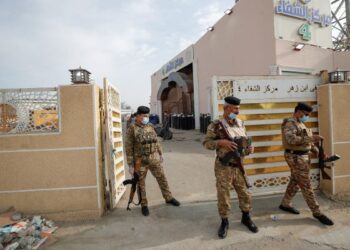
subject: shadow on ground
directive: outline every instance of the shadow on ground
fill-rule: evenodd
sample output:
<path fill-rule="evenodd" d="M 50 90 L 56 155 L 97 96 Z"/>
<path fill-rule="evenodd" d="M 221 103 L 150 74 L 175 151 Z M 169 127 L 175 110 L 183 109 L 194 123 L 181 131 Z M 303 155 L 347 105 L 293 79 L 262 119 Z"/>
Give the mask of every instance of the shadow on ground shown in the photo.
<path fill-rule="evenodd" d="M 81 225 L 91 225 L 90 229 L 74 234 L 69 235 L 49 248 L 53 250 L 73 249 L 148 249 L 232 249 L 234 243 L 246 247 L 247 241 L 256 242 L 260 240 L 274 242 L 278 245 L 287 242 L 289 237 L 295 237 L 302 230 L 308 230 L 308 235 L 318 234 L 318 230 L 325 231 L 329 229 L 312 218 L 311 214 L 307 209 L 302 197 L 298 195 L 295 204 L 303 211 L 301 215 L 290 215 L 276 209 L 282 196 L 261 197 L 254 199 L 254 219 L 261 231 L 257 234 L 251 234 L 240 222 L 240 213 L 236 200 L 233 200 L 233 211 L 229 219 L 230 223 L 229 237 L 223 241 L 218 239 L 216 235 L 219 224 L 219 219 L 215 201 L 186 203 L 179 207 L 162 204 L 150 207 L 150 217 L 141 216 L 140 207 L 133 207 L 131 211 L 127 211 L 123 208 L 119 208 L 97 222 L 89 222 Z M 324 210 L 329 208 L 329 201 L 322 196 L 318 196 Z M 312 245 L 308 240 L 299 244 Z M 278 220 L 270 219 L 273 213 Z M 69 228 L 69 223 L 62 228 Z M 299 246 L 295 241 L 294 246 Z M 321 247 L 317 249 L 328 249 Z"/>

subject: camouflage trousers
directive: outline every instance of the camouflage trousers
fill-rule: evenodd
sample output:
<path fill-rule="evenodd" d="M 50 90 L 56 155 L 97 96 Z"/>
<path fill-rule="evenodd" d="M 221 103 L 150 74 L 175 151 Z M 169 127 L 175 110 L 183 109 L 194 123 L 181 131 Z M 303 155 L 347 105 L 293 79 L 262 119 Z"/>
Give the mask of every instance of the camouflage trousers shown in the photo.
<path fill-rule="evenodd" d="M 321 214 L 318 202 L 316 201 L 309 174 L 310 170 L 310 159 L 308 155 L 298 155 L 287 153 L 286 152 L 285 157 L 286 161 L 290 167 L 291 173 L 290 181 L 287 187 L 282 203 L 283 206 L 291 206 L 292 199 L 296 194 L 300 188 L 304 198 L 307 204 L 311 210 L 314 215 L 319 215 Z"/>
<path fill-rule="evenodd" d="M 148 202 L 146 196 L 146 178 L 148 170 L 149 170 L 156 179 L 160 188 L 161 191 L 164 199 L 167 201 L 171 200 L 173 197 L 169 189 L 168 183 L 166 178 L 164 172 L 162 165 L 159 163 L 154 163 L 150 164 L 146 164 L 141 166 L 139 174 L 140 176 L 139 184 L 139 188 L 141 193 L 141 206 L 147 206 Z"/>
<path fill-rule="evenodd" d="M 230 191 L 234 188 L 238 196 L 239 204 L 240 209 L 244 212 L 249 212 L 251 209 L 251 195 L 246 187 L 245 180 L 243 175 L 239 169 L 227 166 L 223 166 L 217 158 L 215 165 L 215 170 L 216 182 L 218 205 L 218 210 L 221 218 L 227 218 L 229 214 L 231 209 L 230 198 Z"/>

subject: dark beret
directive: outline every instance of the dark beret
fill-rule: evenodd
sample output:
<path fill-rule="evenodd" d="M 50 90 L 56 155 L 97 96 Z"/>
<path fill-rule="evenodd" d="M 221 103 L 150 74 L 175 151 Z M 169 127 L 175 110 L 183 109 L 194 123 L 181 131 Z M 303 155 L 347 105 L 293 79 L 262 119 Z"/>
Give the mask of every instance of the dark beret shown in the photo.
<path fill-rule="evenodd" d="M 140 114 L 149 114 L 150 113 L 150 109 L 148 107 L 144 106 L 140 106 L 137 108 L 137 112 L 135 113 Z"/>
<path fill-rule="evenodd" d="M 309 105 L 305 103 L 301 102 L 300 101 L 297 105 L 297 109 L 303 111 L 312 112 L 313 108 Z"/>
<path fill-rule="evenodd" d="M 231 96 L 229 96 L 224 99 L 226 103 L 233 105 L 240 105 L 241 100 L 238 98 Z"/>

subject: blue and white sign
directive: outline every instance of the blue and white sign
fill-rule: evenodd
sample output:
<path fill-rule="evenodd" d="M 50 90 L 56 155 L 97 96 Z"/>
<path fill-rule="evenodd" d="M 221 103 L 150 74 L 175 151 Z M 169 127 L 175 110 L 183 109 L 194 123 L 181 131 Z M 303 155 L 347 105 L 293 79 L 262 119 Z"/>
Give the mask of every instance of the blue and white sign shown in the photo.
<path fill-rule="evenodd" d="M 175 70 L 179 68 L 181 68 L 181 67 L 184 63 L 184 59 L 181 55 L 181 57 L 179 57 L 171 61 L 165 65 L 162 69 L 162 74 L 165 75 L 169 72 Z"/>
<path fill-rule="evenodd" d="M 193 46 L 191 46 L 189 47 L 183 51 L 178 55 L 167 63 L 161 68 L 161 71 L 162 79 L 166 78 L 170 73 L 175 72 L 188 65 L 193 62 L 193 55 L 194 55 L 193 51 Z"/>
<path fill-rule="evenodd" d="M 308 3 L 312 0 L 300 0 L 293 3 L 290 2 L 285 0 L 280 0 L 278 5 L 276 7 L 276 13 L 288 16 L 306 20 L 310 23 L 316 23 L 321 25 L 321 27 L 325 27 L 331 25 L 332 19 L 333 18 L 329 15 L 320 13 L 320 9 L 309 8 Z"/>
<path fill-rule="evenodd" d="M 310 44 L 325 48 L 333 48 L 332 37 L 332 26 L 331 5 L 329 0 L 274 0 L 274 10 L 275 14 L 274 21 L 275 39 Z"/>

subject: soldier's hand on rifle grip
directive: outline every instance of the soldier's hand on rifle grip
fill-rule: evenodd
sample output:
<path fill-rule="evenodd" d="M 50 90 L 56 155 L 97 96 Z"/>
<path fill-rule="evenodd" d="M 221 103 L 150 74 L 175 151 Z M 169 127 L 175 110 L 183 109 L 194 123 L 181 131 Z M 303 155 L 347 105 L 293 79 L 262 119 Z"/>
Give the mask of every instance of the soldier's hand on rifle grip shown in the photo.
<path fill-rule="evenodd" d="M 313 135 L 312 137 L 312 141 L 315 143 L 317 143 L 324 139 L 325 138 L 319 135 Z"/>
<path fill-rule="evenodd" d="M 221 147 L 226 149 L 229 150 L 233 151 L 237 149 L 237 144 L 231 141 L 224 139 L 220 140 L 218 142 L 218 147 Z"/>

